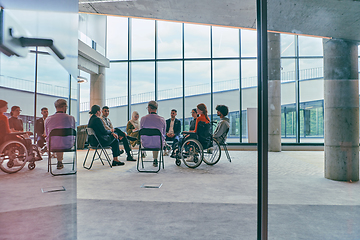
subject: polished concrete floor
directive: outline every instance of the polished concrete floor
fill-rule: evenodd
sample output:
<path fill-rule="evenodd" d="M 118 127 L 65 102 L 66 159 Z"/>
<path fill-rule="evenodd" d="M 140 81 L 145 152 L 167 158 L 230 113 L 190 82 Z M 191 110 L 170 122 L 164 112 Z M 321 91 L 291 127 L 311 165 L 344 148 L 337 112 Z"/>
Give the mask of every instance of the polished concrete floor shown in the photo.
<path fill-rule="evenodd" d="M 126 162 L 125 166 L 110 167 L 97 161 L 90 171 L 81 167 L 86 151 L 78 151 L 78 175 L 52 177 L 47 171 L 46 161 L 37 162 L 36 168 L 31 171 L 26 168 L 15 174 L 6 174 L 0 171 L 0 239 L 229 239 L 256 239 L 257 223 L 257 151 L 231 151 L 232 163 L 228 162 L 225 156 L 214 167 L 203 164 L 196 169 L 190 169 L 183 165 L 179 167 L 174 164 L 174 159 L 165 156 L 165 169 L 156 174 L 136 172 L 136 162 Z M 323 178 L 323 151 L 295 152 L 284 151 L 280 153 L 269 153 L 269 200 L 268 239 L 360 239 L 360 183 L 338 182 Z M 41 189 L 59 189 L 63 186 L 67 191 L 42 193 Z M 142 187 L 161 185 L 160 189 Z"/>

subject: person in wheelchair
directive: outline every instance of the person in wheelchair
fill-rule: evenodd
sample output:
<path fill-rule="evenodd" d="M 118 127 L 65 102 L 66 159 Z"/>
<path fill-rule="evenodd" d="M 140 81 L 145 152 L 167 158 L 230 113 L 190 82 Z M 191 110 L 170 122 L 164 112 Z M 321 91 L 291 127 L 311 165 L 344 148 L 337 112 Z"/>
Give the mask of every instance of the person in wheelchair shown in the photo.
<path fill-rule="evenodd" d="M 196 111 L 199 116 L 200 117 L 197 117 L 195 125 L 195 129 L 187 132 L 183 132 L 183 138 L 181 138 L 175 147 L 171 156 L 171 157 L 175 158 L 179 158 L 180 148 L 187 139 L 192 138 L 197 139 L 202 144 L 204 149 L 208 148 L 210 147 L 212 142 L 210 130 L 210 122 L 209 118 L 207 114 L 208 113 L 206 105 L 203 103 L 201 103 L 197 105 L 197 111 Z"/>
<path fill-rule="evenodd" d="M 10 129 L 8 118 L 4 114 L 8 109 L 8 104 L 5 100 L 0 100 L 0 143 L 1 149 L 7 149 L 7 147 L 2 145 L 8 142 L 15 141 L 21 143 L 15 145 L 19 145 L 17 149 L 18 151 L 17 156 L 22 156 L 24 157 L 16 157 L 12 163 L 14 166 L 18 166 L 23 165 L 27 158 L 30 156 L 33 156 L 32 160 L 41 160 L 41 157 L 38 151 L 36 158 L 32 155 L 34 150 L 31 141 L 27 136 L 28 132 L 24 132 Z M 15 154 L 13 153 L 6 153 L 1 150 L 2 152 L 0 153 L 3 157 L 3 154 Z M 25 156 L 24 155 L 25 151 L 27 151 L 28 156 Z M 24 148 L 20 147 L 22 144 L 25 146 L 26 150 Z M 16 111 L 19 112 L 21 111 Z"/>

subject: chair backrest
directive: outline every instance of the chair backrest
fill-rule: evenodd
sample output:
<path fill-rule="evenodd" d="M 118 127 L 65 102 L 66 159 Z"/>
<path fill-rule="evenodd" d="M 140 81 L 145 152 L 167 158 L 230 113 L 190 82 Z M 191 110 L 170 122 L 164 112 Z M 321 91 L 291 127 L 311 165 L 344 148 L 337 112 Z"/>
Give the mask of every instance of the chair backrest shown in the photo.
<path fill-rule="evenodd" d="M 160 130 L 155 128 L 143 128 L 141 129 L 140 129 L 139 133 L 139 137 L 141 140 L 141 136 L 149 136 L 147 137 L 155 136 L 159 136 L 159 138 L 160 146 L 156 146 L 156 148 L 161 148 L 163 147 L 162 134 Z M 145 146 L 143 147 L 148 147 L 146 146 Z"/>
<path fill-rule="evenodd" d="M 96 135 L 94 130 L 91 128 L 86 128 L 86 132 L 89 137 L 88 142 L 90 145 L 90 146 L 94 147 L 98 147 L 100 144 L 101 148 L 102 146 L 99 140 Z M 92 140 L 95 139 L 96 143 Z"/>
<path fill-rule="evenodd" d="M 202 144 L 204 149 L 205 149 L 211 146 L 212 140 L 211 128 L 211 124 L 200 121 L 198 124 L 197 129 L 197 134 L 199 142 Z"/>
<path fill-rule="evenodd" d="M 74 148 L 74 146 L 76 142 L 76 130 L 71 128 L 60 128 L 56 129 L 52 129 L 49 135 L 49 147 L 50 151 L 53 150 L 68 150 Z M 75 145 L 75 149 L 76 151 L 76 147 Z"/>

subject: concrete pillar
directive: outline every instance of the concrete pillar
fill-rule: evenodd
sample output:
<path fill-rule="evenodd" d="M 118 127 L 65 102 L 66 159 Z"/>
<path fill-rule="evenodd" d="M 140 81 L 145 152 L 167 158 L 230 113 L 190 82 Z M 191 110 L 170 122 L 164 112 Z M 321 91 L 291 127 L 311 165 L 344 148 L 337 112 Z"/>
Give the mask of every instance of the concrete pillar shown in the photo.
<path fill-rule="evenodd" d="M 105 67 L 99 66 L 99 73 L 97 74 L 91 74 L 90 81 L 90 107 L 96 104 L 102 107 L 104 106 L 106 102 L 105 95 Z"/>
<path fill-rule="evenodd" d="M 268 90 L 268 107 L 269 147 L 269 151 L 273 152 L 277 152 L 281 151 L 281 88 L 280 75 L 281 71 L 280 50 L 280 33 L 268 33 Z"/>
<path fill-rule="evenodd" d="M 341 181 L 359 181 L 359 98 L 358 75 L 358 48 L 356 43 L 339 39 L 323 39 L 324 63 L 324 110 L 325 114 L 324 119 L 324 135 L 325 157 L 325 178 Z"/>

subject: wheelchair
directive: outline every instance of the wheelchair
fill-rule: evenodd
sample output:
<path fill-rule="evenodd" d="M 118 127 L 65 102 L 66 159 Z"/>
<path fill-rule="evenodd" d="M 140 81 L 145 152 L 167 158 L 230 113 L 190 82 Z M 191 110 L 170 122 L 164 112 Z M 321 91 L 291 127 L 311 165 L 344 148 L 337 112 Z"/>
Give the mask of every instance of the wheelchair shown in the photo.
<path fill-rule="evenodd" d="M 214 165 L 220 160 L 221 154 L 221 149 L 219 144 L 215 138 L 214 140 L 210 131 L 210 124 L 206 124 L 201 121 L 198 126 L 198 133 L 188 132 L 182 132 L 186 135 L 189 135 L 178 148 L 178 153 L 176 154 L 176 158 L 175 165 L 180 166 L 182 161 L 188 168 L 195 168 L 199 166 L 203 160 L 207 165 Z"/>
<path fill-rule="evenodd" d="M 36 166 L 35 161 L 43 160 L 37 146 L 31 143 L 30 139 L 26 140 L 27 138 L 23 135 L 27 134 L 23 132 L 17 132 L 8 134 L 10 138 L 5 140 L 0 145 L 0 168 L 3 172 L 8 173 L 14 173 L 20 171 L 26 164 L 28 161 L 28 169 L 33 170 Z"/>

